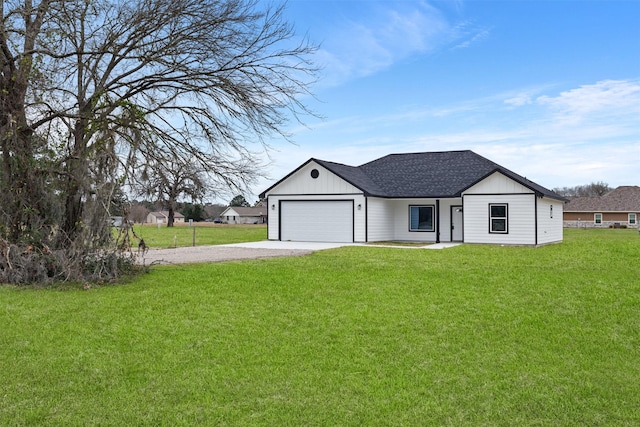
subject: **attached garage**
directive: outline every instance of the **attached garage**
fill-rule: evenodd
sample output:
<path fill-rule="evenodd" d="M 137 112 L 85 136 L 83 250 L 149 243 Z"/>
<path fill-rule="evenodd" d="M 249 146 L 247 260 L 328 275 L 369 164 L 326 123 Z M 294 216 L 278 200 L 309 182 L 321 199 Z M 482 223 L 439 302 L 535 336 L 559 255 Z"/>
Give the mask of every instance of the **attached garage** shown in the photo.
<path fill-rule="evenodd" d="M 269 240 L 360 243 L 398 240 L 440 243 L 450 241 L 477 243 L 540 245 L 562 241 L 562 212 L 565 199 L 551 191 L 471 151 L 461 151 L 391 154 L 356 167 L 317 159 L 310 159 L 262 193 L 259 198 L 267 200 L 269 216 L 267 235 Z"/>
<path fill-rule="evenodd" d="M 280 240 L 285 241 L 336 242 L 354 242 L 354 200 L 299 200 L 291 201 L 281 200 L 280 205 Z"/>

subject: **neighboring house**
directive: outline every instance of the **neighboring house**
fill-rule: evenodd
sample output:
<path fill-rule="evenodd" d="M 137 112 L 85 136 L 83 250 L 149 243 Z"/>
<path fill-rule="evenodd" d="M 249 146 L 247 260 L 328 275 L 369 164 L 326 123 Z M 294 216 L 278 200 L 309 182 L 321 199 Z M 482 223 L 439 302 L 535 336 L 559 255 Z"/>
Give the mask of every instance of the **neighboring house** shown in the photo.
<path fill-rule="evenodd" d="M 231 224 L 262 224 L 267 222 L 268 212 L 268 208 L 263 206 L 257 207 L 228 207 L 219 215 L 223 222 Z"/>
<path fill-rule="evenodd" d="M 392 154 L 356 167 L 311 158 L 261 194 L 261 198 L 268 197 L 269 215 L 268 238 L 272 240 L 346 242 L 401 241 L 489 243 L 498 244 L 537 245 L 563 241 L 563 204 L 567 199 L 471 151 L 452 151 L 403 154 Z"/>
<path fill-rule="evenodd" d="M 169 211 L 160 211 L 158 212 L 150 212 L 147 216 L 146 223 L 168 223 L 168 217 Z M 185 223 L 185 216 L 178 212 L 174 212 L 174 223 Z"/>
<path fill-rule="evenodd" d="M 226 208 L 227 207 L 219 204 L 212 205 L 214 204 L 207 204 L 204 208 L 207 219 L 208 220 L 218 220 L 220 216 L 220 215 Z"/>
<path fill-rule="evenodd" d="M 637 228 L 640 217 L 640 186 L 621 186 L 599 197 L 570 197 L 563 214 L 565 227 L 613 227 L 624 226 L 632 228 Z"/>

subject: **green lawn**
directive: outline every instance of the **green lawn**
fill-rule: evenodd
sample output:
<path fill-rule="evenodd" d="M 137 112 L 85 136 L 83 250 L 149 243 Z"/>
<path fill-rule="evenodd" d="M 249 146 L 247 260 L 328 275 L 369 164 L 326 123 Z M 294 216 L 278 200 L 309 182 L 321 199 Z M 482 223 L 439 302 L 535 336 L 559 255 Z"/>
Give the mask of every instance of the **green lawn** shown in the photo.
<path fill-rule="evenodd" d="M 267 230 L 266 225 L 220 225 L 208 223 L 196 223 L 193 227 L 189 227 L 188 224 L 175 226 L 170 228 L 164 226 L 160 228 L 156 225 L 134 225 L 133 230 L 140 237 L 144 239 L 146 244 L 151 248 L 167 248 L 193 246 L 194 240 L 194 229 L 195 231 L 195 246 L 261 241 L 267 239 Z"/>
<path fill-rule="evenodd" d="M 390 426 L 459 425 L 544 426 L 640 426 L 640 237 L 635 230 L 566 230 L 564 243 L 540 248 L 466 245 L 444 250 L 347 247 L 300 257 L 157 268 L 125 285 L 67 291 L 0 287 L 0 425 L 77 425 Z"/>

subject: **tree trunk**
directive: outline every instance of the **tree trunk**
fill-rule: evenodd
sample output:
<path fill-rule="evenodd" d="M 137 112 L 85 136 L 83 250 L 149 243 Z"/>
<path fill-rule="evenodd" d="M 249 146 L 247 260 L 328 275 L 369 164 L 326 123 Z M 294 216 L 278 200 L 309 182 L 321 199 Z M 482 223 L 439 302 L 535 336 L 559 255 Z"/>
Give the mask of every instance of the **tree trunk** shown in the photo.
<path fill-rule="evenodd" d="M 84 181 L 87 179 L 86 141 L 85 130 L 89 122 L 85 119 L 81 119 L 76 122 L 73 138 L 73 149 L 66 163 L 66 184 L 64 190 L 64 217 L 61 225 L 63 244 L 67 245 L 72 243 L 78 236 L 81 229 L 81 225 L 83 210 Z"/>
<path fill-rule="evenodd" d="M 173 227 L 174 225 L 174 210 L 173 206 L 170 206 L 168 209 L 168 216 L 167 227 Z"/>
<path fill-rule="evenodd" d="M 36 180 L 38 176 L 34 150 L 33 133 L 27 122 L 24 101 L 26 90 L 26 79 L 21 71 L 16 69 L 10 70 L 2 69 L 9 73 L 4 77 L 0 85 L 0 106 L 0 132 L 2 156 L 2 174 L 0 180 L 0 197 L 3 214 L 4 237 L 13 242 L 26 239 L 29 244 L 34 231 L 41 222 L 38 218 L 40 207 L 45 195 L 40 193 L 41 187 Z"/>

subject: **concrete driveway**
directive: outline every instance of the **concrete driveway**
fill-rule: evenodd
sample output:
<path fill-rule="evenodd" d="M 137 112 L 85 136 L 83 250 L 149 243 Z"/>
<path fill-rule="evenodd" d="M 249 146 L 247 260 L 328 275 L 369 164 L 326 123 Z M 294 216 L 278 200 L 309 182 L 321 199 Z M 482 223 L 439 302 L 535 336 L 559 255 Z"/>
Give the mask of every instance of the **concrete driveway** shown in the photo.
<path fill-rule="evenodd" d="M 152 249 L 138 259 L 139 263 L 144 265 L 157 264 L 177 264 L 211 262 L 293 256 L 303 256 L 316 251 L 337 248 L 347 246 L 363 246 L 382 247 L 358 243 L 299 242 L 279 241 L 260 241 L 243 243 L 208 246 L 184 247 L 169 249 Z M 384 246 L 406 249 L 442 249 L 459 245 L 459 243 L 442 243 L 423 246 Z"/>

